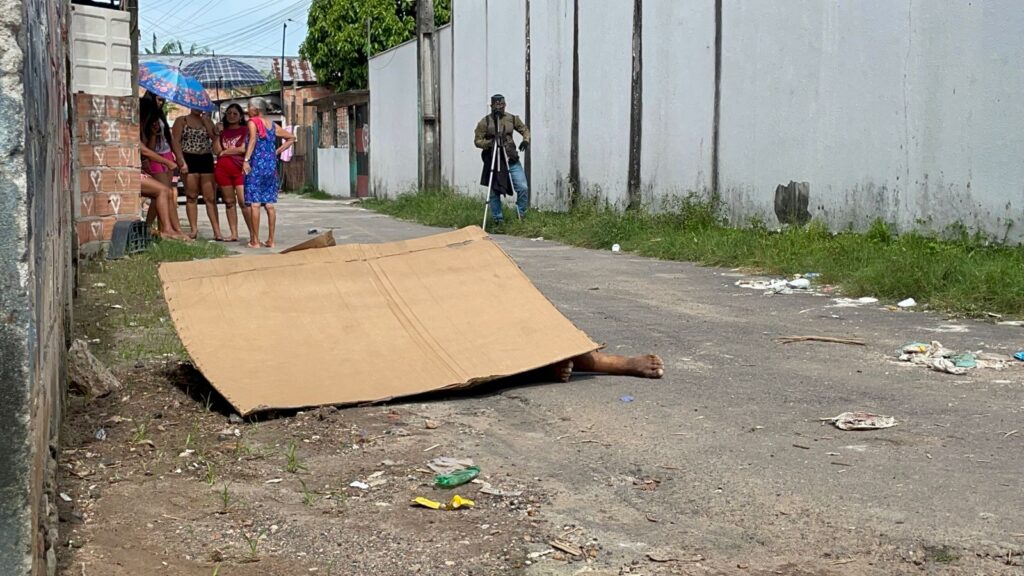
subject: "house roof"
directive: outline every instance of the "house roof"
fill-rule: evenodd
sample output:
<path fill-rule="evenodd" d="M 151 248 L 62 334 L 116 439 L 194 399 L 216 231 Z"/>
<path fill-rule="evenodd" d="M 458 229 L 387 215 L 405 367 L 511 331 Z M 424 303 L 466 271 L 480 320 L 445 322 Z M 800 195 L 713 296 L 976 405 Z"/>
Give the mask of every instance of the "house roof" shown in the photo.
<path fill-rule="evenodd" d="M 316 84 L 318 81 L 314 72 L 308 61 L 293 57 L 285 57 L 284 82 L 290 85 L 294 80 L 299 84 Z M 278 78 L 281 58 L 268 56 L 229 55 L 224 54 L 216 56 L 234 59 L 251 66 L 264 74 L 272 74 L 274 78 Z M 187 55 L 161 55 L 139 54 L 139 62 L 153 61 L 183 67 L 193 62 L 214 57 L 210 55 L 191 56 Z"/>

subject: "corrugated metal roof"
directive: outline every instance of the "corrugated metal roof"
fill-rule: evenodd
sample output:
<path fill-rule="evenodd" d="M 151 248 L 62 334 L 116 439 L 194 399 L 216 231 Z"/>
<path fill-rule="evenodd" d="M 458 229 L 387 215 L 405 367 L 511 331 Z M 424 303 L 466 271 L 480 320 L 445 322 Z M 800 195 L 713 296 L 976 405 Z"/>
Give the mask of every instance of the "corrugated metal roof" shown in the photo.
<path fill-rule="evenodd" d="M 316 76 L 308 61 L 297 58 L 286 57 L 284 80 L 286 84 L 291 84 L 294 78 L 299 84 L 317 84 Z M 252 66 L 264 74 L 272 73 L 274 78 L 278 77 L 281 58 L 269 56 L 223 55 L 218 54 L 217 57 L 231 58 Z M 184 55 L 159 55 L 139 54 L 139 62 L 154 61 L 182 67 L 186 66 L 193 62 L 213 57 L 212 55 L 192 56 Z"/>

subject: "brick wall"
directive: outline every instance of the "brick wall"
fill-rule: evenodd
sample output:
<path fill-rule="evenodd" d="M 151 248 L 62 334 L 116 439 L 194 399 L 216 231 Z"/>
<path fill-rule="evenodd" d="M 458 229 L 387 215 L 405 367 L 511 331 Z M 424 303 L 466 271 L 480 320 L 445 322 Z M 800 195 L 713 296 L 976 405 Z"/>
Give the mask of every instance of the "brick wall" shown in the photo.
<path fill-rule="evenodd" d="M 0 445 L 0 574 L 41 576 L 56 574 L 57 527 L 56 457 L 65 377 L 64 361 L 70 322 L 72 209 L 71 139 L 68 123 L 66 21 L 69 8 L 66 0 L 0 0 L 0 62 L 0 228 L 0 309 L 4 319 L 0 324 Z"/>
<path fill-rule="evenodd" d="M 75 138 L 77 145 L 76 168 L 78 176 L 78 192 L 76 198 L 76 225 L 80 252 L 95 253 L 109 243 L 115 222 L 122 220 L 139 220 L 141 207 L 140 190 L 141 173 L 139 147 L 138 99 L 132 96 L 122 97 L 79 94 L 74 95 L 76 126 Z"/>

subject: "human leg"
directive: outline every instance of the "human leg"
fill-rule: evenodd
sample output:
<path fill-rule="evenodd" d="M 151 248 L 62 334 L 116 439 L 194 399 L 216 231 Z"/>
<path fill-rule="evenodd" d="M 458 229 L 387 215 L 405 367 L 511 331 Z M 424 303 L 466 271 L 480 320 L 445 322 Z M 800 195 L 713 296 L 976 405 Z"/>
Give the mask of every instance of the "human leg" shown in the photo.
<path fill-rule="evenodd" d="M 595 351 L 590 353 L 572 358 L 573 370 L 583 372 L 591 372 L 648 378 L 661 378 L 664 373 L 664 364 L 661 358 L 656 355 L 648 355 L 626 356 L 609 354 L 599 351 Z"/>
<path fill-rule="evenodd" d="M 233 187 L 233 192 L 235 196 L 237 204 L 247 228 L 250 238 L 255 238 L 255 233 L 252 227 L 251 218 L 251 214 L 245 199 L 244 186 L 242 183 Z"/>
<path fill-rule="evenodd" d="M 186 215 L 190 229 L 189 236 L 193 239 L 197 237 L 198 231 L 198 207 L 197 203 L 199 191 L 201 186 L 201 178 L 200 174 L 188 173 L 185 178 L 186 210 Z"/>
<path fill-rule="evenodd" d="M 495 224 L 499 224 L 503 223 L 503 217 L 501 196 L 495 192 L 491 190 L 489 200 L 491 214 Z"/>
<path fill-rule="evenodd" d="M 188 240 L 189 238 L 173 227 L 168 213 L 168 206 L 172 193 L 170 188 L 157 180 L 152 178 L 143 178 L 141 184 L 141 194 L 151 200 L 151 207 L 156 213 L 156 217 L 159 222 L 159 230 L 161 235 L 167 238 L 183 240 Z"/>
<path fill-rule="evenodd" d="M 260 203 L 250 203 L 250 216 L 252 224 L 250 242 L 248 243 L 248 247 L 253 248 L 257 248 L 261 247 L 259 239 L 260 215 L 260 209 L 263 205 Z"/>
<path fill-rule="evenodd" d="M 521 163 L 517 162 L 509 166 L 509 173 L 511 177 L 513 187 L 516 193 L 516 203 L 518 212 L 520 217 L 525 216 L 529 206 L 529 189 L 525 171 Z"/>
<path fill-rule="evenodd" d="M 267 213 L 268 221 L 268 240 L 262 244 L 265 247 L 272 248 L 276 245 L 274 240 L 276 228 L 276 205 L 273 203 L 266 203 L 264 206 Z"/>
<path fill-rule="evenodd" d="M 206 207 L 206 211 L 212 227 L 215 240 L 222 241 L 223 237 L 220 226 L 219 214 L 216 201 L 217 195 L 213 174 L 204 173 L 199 175 L 204 203 Z"/>

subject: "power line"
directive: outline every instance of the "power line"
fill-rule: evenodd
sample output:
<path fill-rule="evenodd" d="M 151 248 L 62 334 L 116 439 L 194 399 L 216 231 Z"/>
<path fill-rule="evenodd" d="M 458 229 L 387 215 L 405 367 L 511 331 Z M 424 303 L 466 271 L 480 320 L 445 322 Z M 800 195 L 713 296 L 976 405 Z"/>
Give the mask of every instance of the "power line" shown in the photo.
<path fill-rule="evenodd" d="M 231 15 L 225 17 L 207 21 L 200 25 L 189 29 L 189 33 L 196 34 L 194 33 L 210 31 L 215 28 L 219 28 L 239 19 L 238 15 Z M 269 0 L 251 8 L 247 12 L 251 14 L 261 11 L 275 4 L 280 4 L 280 0 Z"/>
<path fill-rule="evenodd" d="M 210 43 L 219 45 L 238 44 L 245 43 L 260 37 L 262 35 L 274 30 L 288 18 L 298 16 L 308 8 L 306 1 L 300 0 L 300 1 L 277 13 L 273 16 L 227 36 L 215 39 L 211 38 Z"/>

